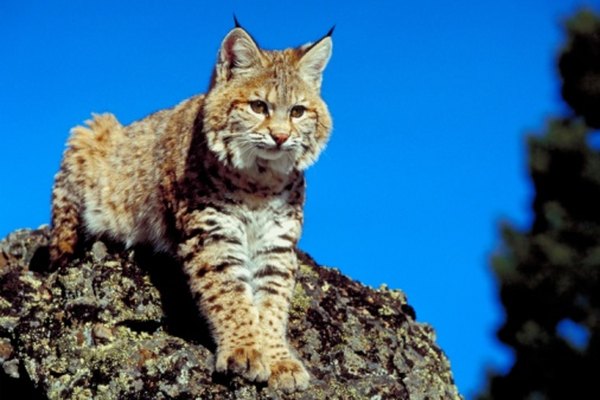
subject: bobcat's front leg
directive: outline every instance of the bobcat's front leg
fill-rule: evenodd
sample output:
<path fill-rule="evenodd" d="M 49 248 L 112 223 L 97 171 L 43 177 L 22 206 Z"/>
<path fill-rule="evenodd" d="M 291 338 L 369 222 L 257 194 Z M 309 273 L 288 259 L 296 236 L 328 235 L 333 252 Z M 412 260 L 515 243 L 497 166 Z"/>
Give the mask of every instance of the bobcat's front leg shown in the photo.
<path fill-rule="evenodd" d="M 178 252 L 190 281 L 191 289 L 197 299 L 203 314 L 209 323 L 217 346 L 216 359 L 216 371 L 221 372 L 231 372 L 241 375 L 250 380 L 265 381 L 270 377 L 270 370 L 263 353 L 259 323 L 259 313 L 253 302 L 253 296 L 247 264 L 246 241 L 243 225 L 236 219 L 208 208 L 191 216 L 185 228 L 186 235 L 179 247 Z"/>
<path fill-rule="evenodd" d="M 297 262 L 293 247 L 284 247 L 267 248 L 257 259 L 260 268 L 254 273 L 253 284 L 255 288 L 255 297 L 254 301 L 259 311 L 259 322 L 263 336 L 263 344 L 270 370 L 269 386 L 288 392 L 307 389 L 310 378 L 301 361 L 294 354 L 287 341 L 287 326 L 289 307 L 295 283 L 294 274 L 297 268 Z"/>

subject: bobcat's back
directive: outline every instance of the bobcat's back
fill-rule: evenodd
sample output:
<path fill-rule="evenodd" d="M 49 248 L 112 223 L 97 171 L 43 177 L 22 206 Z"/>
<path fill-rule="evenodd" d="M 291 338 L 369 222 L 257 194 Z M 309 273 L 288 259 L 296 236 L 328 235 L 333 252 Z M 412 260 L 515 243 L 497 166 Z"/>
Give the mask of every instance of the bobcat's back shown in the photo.
<path fill-rule="evenodd" d="M 183 102 L 174 108 L 158 112 L 127 126 L 122 126 L 112 114 L 93 115 L 91 120 L 86 121 L 86 125 L 73 128 L 53 190 L 53 229 L 52 258 L 59 259 L 72 253 L 82 229 L 90 235 L 105 236 L 130 246 L 148 242 L 159 250 L 172 250 L 172 244 L 166 233 L 165 208 L 161 188 L 165 167 L 185 163 L 185 159 L 177 159 L 183 152 L 179 147 L 192 132 L 194 123 L 203 97 L 199 96 Z"/>

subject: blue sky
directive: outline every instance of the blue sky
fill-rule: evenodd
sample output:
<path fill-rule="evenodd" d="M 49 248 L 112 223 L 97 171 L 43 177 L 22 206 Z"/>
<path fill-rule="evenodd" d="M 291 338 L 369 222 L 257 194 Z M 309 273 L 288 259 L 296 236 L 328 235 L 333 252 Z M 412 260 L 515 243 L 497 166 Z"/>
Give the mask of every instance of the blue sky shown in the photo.
<path fill-rule="evenodd" d="M 561 20 L 580 5 L 598 6 L 597 2 L 583 0 L 475 1 L 315 1 L 291 2 L 266 0 L 259 2 L 225 1 L 208 3 L 197 1 L 51 1 L 3 0 L 0 6 L 0 133 L 3 142 L 0 163 L 0 237 L 20 227 L 34 227 L 48 222 L 51 184 L 70 128 L 88 118 L 91 112 L 111 111 L 125 124 L 205 90 L 220 41 L 232 26 L 232 12 L 264 48 L 285 48 L 320 38 L 335 22 L 333 57 L 324 75 L 323 94 L 335 119 L 332 141 L 318 163 L 309 171 L 305 229 L 301 247 L 323 264 L 337 267 L 350 276 L 374 287 L 384 282 L 406 292 L 420 319 L 436 327 L 438 341 L 450 358 L 459 390 L 469 397 L 482 384 L 487 366 L 506 367 L 511 357 L 493 338 L 502 316 L 488 258 L 499 245 L 498 224 L 505 219 L 527 227 L 532 193 L 526 171 L 525 134 L 542 130 L 545 118 L 562 110 L 554 56 L 563 39 Z"/>

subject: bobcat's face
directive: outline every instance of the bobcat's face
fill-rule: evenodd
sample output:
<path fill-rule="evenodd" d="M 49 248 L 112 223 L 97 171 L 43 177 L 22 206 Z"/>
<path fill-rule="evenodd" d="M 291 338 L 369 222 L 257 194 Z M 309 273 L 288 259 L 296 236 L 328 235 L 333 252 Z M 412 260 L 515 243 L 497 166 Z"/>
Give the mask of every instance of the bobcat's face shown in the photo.
<path fill-rule="evenodd" d="M 209 147 L 217 154 L 221 161 L 239 169 L 250 169 L 259 165 L 286 174 L 294 169 L 302 170 L 314 163 L 327 142 L 331 128 L 331 120 L 326 106 L 320 95 L 321 75 L 331 53 L 331 40 L 328 35 L 313 45 L 279 51 L 261 51 L 248 34 L 240 28 L 235 28 L 226 37 L 221 48 L 213 79 L 213 85 L 206 99 L 204 122 Z"/>

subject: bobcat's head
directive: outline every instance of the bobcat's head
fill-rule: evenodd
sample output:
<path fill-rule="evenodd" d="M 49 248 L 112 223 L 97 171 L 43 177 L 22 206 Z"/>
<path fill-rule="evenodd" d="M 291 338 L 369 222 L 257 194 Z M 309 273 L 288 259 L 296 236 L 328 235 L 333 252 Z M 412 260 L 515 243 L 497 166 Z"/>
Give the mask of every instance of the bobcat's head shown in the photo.
<path fill-rule="evenodd" d="M 237 169 L 269 168 L 280 173 L 287 174 L 294 170 L 303 170 L 314 163 L 325 146 L 331 130 L 332 121 L 326 105 L 320 95 L 322 74 L 332 53 L 331 32 L 316 42 L 296 48 L 274 51 L 261 50 L 251 36 L 237 25 L 223 40 L 214 71 L 210 90 L 205 99 L 204 124 L 209 147 L 222 162 Z"/>

